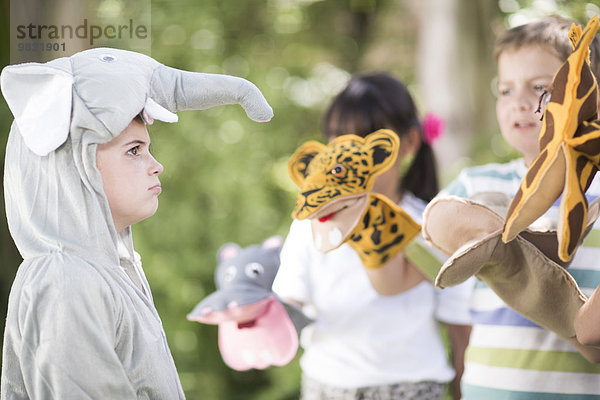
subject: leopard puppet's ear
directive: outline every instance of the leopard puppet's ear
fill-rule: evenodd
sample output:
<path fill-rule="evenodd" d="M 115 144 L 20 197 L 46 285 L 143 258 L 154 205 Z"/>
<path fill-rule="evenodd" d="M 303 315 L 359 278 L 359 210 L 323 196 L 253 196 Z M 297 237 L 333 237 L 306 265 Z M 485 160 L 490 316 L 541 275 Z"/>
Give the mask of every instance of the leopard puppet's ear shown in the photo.
<path fill-rule="evenodd" d="M 399 150 L 400 144 L 400 140 L 397 134 L 391 130 L 386 129 L 382 129 L 372 133 L 366 137 L 365 145 L 364 146 L 372 160 L 372 174 L 373 176 L 381 174 L 392 166 L 396 160 Z"/>
<path fill-rule="evenodd" d="M 293 182 L 300 187 L 308 174 L 307 171 L 308 166 L 315 156 L 328 147 L 316 141 L 309 141 L 305 143 L 292 155 L 288 164 L 288 173 Z"/>

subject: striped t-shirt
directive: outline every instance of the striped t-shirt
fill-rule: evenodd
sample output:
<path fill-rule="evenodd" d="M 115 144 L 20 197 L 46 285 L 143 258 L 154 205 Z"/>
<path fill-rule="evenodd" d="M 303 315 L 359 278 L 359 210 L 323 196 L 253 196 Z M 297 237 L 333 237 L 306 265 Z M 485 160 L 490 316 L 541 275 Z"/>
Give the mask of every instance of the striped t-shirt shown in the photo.
<path fill-rule="evenodd" d="M 462 381 L 463 399 L 492 400 L 498 399 L 549 400 L 600 399 L 600 365 L 590 363 L 581 356 L 572 345 L 552 332 L 539 326 L 510 309 L 484 282 L 476 281 L 470 303 L 473 329 L 465 357 L 465 370 Z M 465 169 L 438 197 L 452 195 L 467 198 L 479 192 L 502 192 L 512 197 L 517 191 L 527 169 L 521 158 L 505 164 L 492 164 Z M 568 270 L 588 297 L 600 283 L 600 222 L 597 221 L 577 252 Z M 587 192 L 588 200 L 592 200 L 600 195 L 600 176 L 596 176 Z M 558 200 L 546 215 L 557 219 Z"/>

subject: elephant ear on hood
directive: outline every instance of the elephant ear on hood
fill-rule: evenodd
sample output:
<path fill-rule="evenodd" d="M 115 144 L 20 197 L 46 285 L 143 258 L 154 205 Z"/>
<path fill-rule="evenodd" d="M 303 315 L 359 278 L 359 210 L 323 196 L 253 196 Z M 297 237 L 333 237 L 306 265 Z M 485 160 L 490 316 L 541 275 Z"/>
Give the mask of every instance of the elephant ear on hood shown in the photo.
<path fill-rule="evenodd" d="M 15 118 L 16 123 L 26 145 L 35 153 L 39 155 L 45 155 L 57 148 L 65 142 L 69 131 L 72 100 L 72 87 L 74 82 L 69 63 L 64 59 L 57 60 L 53 65 L 47 65 L 31 63 L 17 66 L 9 66 L 4 69 L 0 78 L 2 92 Z"/>
<path fill-rule="evenodd" d="M 106 142 L 124 130 L 135 116 L 141 113 L 146 123 L 152 123 L 156 119 L 166 122 L 178 122 L 177 111 L 203 109 L 225 104 L 240 104 L 251 119 L 261 122 L 271 120 L 273 111 L 260 91 L 254 84 L 242 78 L 225 75 L 190 72 L 168 67 L 145 55 L 124 50 L 105 48 L 96 48 L 77 53 L 70 57 L 57 59 L 44 64 L 30 63 L 7 66 L 1 73 L 0 82 L 3 94 L 15 118 L 16 123 L 27 147 L 39 156 L 44 156 L 61 146 L 74 127 L 87 127 L 99 121 L 108 133 L 101 132 L 99 142 Z"/>

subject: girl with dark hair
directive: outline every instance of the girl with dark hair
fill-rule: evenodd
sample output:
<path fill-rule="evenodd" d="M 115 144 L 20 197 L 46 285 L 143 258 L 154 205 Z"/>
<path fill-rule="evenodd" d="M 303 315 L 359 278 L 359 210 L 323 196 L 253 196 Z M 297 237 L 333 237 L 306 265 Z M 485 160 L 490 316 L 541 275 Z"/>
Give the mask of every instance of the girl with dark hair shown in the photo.
<path fill-rule="evenodd" d="M 303 371 L 302 399 L 442 399 L 448 382 L 462 373 L 464 349 L 468 341 L 470 317 L 466 311 L 468 290 L 461 286 L 442 291 L 436 290 L 417 268 L 431 262 L 434 257 L 424 258 L 402 252 L 379 268 L 363 268 L 358 256 L 347 243 L 326 253 L 319 252 L 313 243 L 310 220 L 294 220 L 281 253 L 281 265 L 273 287 L 282 298 L 316 310 L 315 322 L 302 332 L 303 357 L 300 362 Z M 336 96 L 324 115 L 323 130 L 329 141 L 340 135 L 352 134 L 364 137 L 376 130 L 386 128 L 394 131 L 400 138 L 400 152 L 395 166 L 375 178 L 373 190 L 390 198 L 419 222 L 426 203 L 437 194 L 437 180 L 433 153 L 428 139 L 434 136 L 430 131 L 424 135 L 414 102 L 404 84 L 384 72 L 355 75 L 343 91 Z M 446 358 L 446 353 L 440 334 L 438 320 L 447 323 L 452 349 L 452 368 Z M 460 398 L 460 391 L 458 386 L 451 388 L 455 398 Z"/>
<path fill-rule="evenodd" d="M 404 160 L 408 157 L 412 160 L 399 185 L 391 188 L 390 198 L 399 200 L 403 192 L 409 192 L 427 203 L 439 192 L 434 154 L 429 142 L 430 136 L 423 136 L 423 130 L 417 114 L 417 110 L 413 100 L 405 85 L 400 81 L 385 73 L 370 73 L 355 76 L 341 93 L 337 95 L 325 113 L 323 121 L 323 130 L 326 137 L 330 140 L 340 135 L 353 134 L 363 137 L 379 129 L 387 128 L 393 130 L 401 138 L 401 153 L 398 160 Z M 390 170 L 390 174 L 397 174 L 398 170 Z"/>

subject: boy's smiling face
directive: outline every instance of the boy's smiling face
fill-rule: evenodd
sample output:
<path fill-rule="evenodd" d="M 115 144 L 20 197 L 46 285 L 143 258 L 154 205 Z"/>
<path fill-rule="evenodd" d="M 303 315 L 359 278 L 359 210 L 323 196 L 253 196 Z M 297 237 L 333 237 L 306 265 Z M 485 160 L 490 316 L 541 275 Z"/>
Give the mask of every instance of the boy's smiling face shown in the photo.
<path fill-rule="evenodd" d="M 156 211 L 158 206 L 158 195 L 162 192 L 158 176 L 163 172 L 163 166 L 149 153 L 150 139 L 145 125 L 136 119 L 132 121 L 124 131 L 107 143 L 99 144 L 97 148 L 96 163 L 102 177 L 104 190 L 108 200 L 116 230 L 119 232 L 125 228 L 153 215 Z"/>
<path fill-rule="evenodd" d="M 496 105 L 497 120 L 502 134 L 505 140 L 524 157 L 526 164 L 530 165 L 539 152 L 538 138 L 542 123 L 541 119 L 542 113 L 534 113 L 538 107 L 540 97 L 551 83 L 562 62 L 556 55 L 545 48 L 537 46 L 524 46 L 517 49 L 509 49 L 500 54 L 498 61 L 498 97 Z"/>

